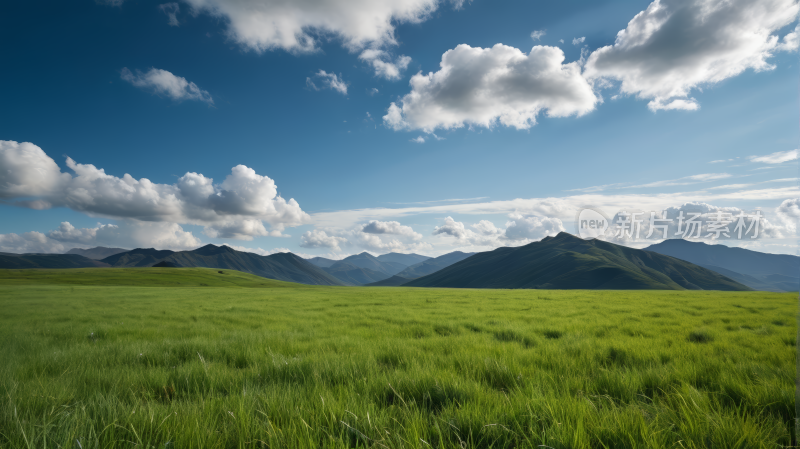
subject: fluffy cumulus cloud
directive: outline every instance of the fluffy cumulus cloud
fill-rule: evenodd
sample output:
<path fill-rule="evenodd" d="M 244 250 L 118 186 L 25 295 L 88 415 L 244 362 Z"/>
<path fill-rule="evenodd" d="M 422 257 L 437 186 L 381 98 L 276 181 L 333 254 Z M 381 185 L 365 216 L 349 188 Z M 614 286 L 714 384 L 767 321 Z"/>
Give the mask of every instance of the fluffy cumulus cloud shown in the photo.
<path fill-rule="evenodd" d="M 146 90 L 150 90 L 157 94 L 166 96 L 176 101 L 193 100 L 204 102 L 210 105 L 214 104 L 213 99 L 208 92 L 199 88 L 196 84 L 165 70 L 153 68 L 146 72 L 142 72 L 137 69 L 135 73 L 127 68 L 123 68 L 121 72 L 121 79 L 135 86 Z"/>
<path fill-rule="evenodd" d="M 418 23 L 428 18 L 439 6 L 441 0 L 305 0 L 301 1 L 283 0 L 183 0 L 196 11 L 224 19 L 227 24 L 229 37 L 243 46 L 258 52 L 280 49 L 292 52 L 308 52 L 316 50 L 320 41 L 329 36 L 341 39 L 346 47 L 352 50 L 358 50 L 373 46 L 396 45 L 395 26 L 400 23 Z M 457 8 L 463 1 L 454 1 Z"/>
<path fill-rule="evenodd" d="M 347 250 L 353 252 L 358 252 L 366 250 L 379 253 L 390 252 L 409 252 L 430 250 L 432 246 L 428 243 L 422 241 L 423 236 L 415 231 L 409 226 L 403 225 L 396 221 L 381 221 L 373 220 L 366 223 L 360 224 L 347 228 L 331 228 L 315 229 L 302 234 L 300 246 L 306 248 L 326 248 L 336 252 Z"/>
<path fill-rule="evenodd" d="M 0 234 L 0 252 L 23 253 L 62 253 L 72 248 L 86 248 L 98 246 L 130 248 L 143 247 L 154 247 L 159 249 L 188 250 L 201 246 L 201 240 L 175 223 L 153 222 L 141 222 L 129 220 L 124 220 L 117 224 L 99 224 L 93 228 L 77 228 L 68 222 L 62 222 L 58 228 L 47 233 L 31 232 L 20 234 Z"/>
<path fill-rule="evenodd" d="M 517 246 L 540 240 L 545 237 L 556 235 L 560 232 L 566 231 L 560 218 L 550 217 L 542 217 L 530 214 L 524 214 L 516 211 L 510 214 L 505 229 L 499 228 L 487 220 L 482 220 L 475 224 L 469 226 L 455 220 L 451 217 L 446 217 L 443 224 L 434 229 L 433 235 L 446 235 L 454 238 L 453 243 L 458 246 L 473 247 L 488 247 L 493 248 L 503 246 Z"/>
<path fill-rule="evenodd" d="M 532 215 L 525 215 L 518 213 L 512 213 L 509 218 L 512 218 L 506 224 L 506 229 L 504 235 L 508 240 L 520 240 L 533 241 L 540 240 L 547 236 L 553 236 L 561 232 L 566 231 L 560 219 L 548 217 L 540 217 Z"/>
<path fill-rule="evenodd" d="M 422 240 L 422 235 L 414 231 L 411 227 L 402 225 L 396 221 L 381 221 L 373 220 L 362 227 L 361 232 L 369 234 L 386 235 L 384 234 L 392 235 L 396 235 L 409 237 L 415 240 Z"/>
<path fill-rule="evenodd" d="M 328 248 L 337 251 L 341 250 L 340 246 L 348 241 L 346 238 L 333 235 L 329 235 L 324 230 L 314 229 L 315 230 L 308 231 L 301 236 L 300 246 L 304 248 Z"/>
<path fill-rule="evenodd" d="M 396 58 L 394 62 L 391 61 L 391 56 L 384 50 L 372 48 L 364 51 L 360 54 L 359 58 L 369 63 L 375 71 L 375 75 L 390 80 L 397 80 L 401 77 L 401 73 L 407 68 L 411 61 L 410 57 L 403 55 Z"/>
<path fill-rule="evenodd" d="M 392 103 L 383 119 L 385 124 L 394 129 L 419 129 L 430 132 L 438 128 L 449 129 L 471 125 L 491 127 L 498 123 L 519 129 L 527 129 L 535 124 L 537 115 L 544 111 L 551 117 L 581 116 L 593 110 L 599 100 L 589 83 L 582 77 L 579 62 L 564 63 L 565 56 L 561 49 L 548 46 L 534 46 L 527 55 L 518 49 L 500 43 L 491 48 L 475 48 L 463 44 L 443 54 L 439 71 L 426 74 L 419 73 L 410 79 L 411 91 L 401 99 L 400 104 Z"/>
<path fill-rule="evenodd" d="M 287 227 L 298 226 L 307 222 L 309 217 L 294 199 L 285 200 L 277 192 L 277 187 L 271 178 L 257 174 L 253 169 L 242 165 L 236 166 L 221 184 L 214 184 L 213 179 L 189 171 L 174 184 L 157 184 L 145 178 L 137 179 L 128 174 L 118 177 L 106 174 L 104 170 L 89 164 L 80 164 L 68 157 L 66 161 L 73 174 L 61 172 L 53 160 L 38 146 L 28 143 L 0 141 L 0 197 L 18 206 L 36 208 L 65 207 L 91 215 L 148 222 L 164 222 L 203 225 L 208 236 L 250 239 L 254 236 L 278 235 Z M 267 230 L 263 223 L 269 223 L 271 230 Z"/>
<path fill-rule="evenodd" d="M 751 156 L 749 161 L 771 164 L 778 164 L 791 161 L 796 160 L 800 157 L 800 150 L 796 149 L 792 150 L 780 152 L 776 152 L 768 155 L 760 156 Z"/>
<path fill-rule="evenodd" d="M 656 0 L 631 20 L 626 28 L 618 33 L 614 44 L 594 51 L 587 60 L 584 75 L 588 78 L 620 81 L 620 92 L 651 100 L 648 105 L 651 110 L 668 109 L 694 110 L 700 106 L 690 95 L 692 91 L 737 75 L 748 69 L 758 71 L 769 70 L 775 67 L 767 61 L 776 51 L 787 50 L 791 51 L 797 48 L 797 32 L 787 34 L 782 41 L 776 33 L 796 20 L 800 7 L 797 0 Z"/>
<path fill-rule="evenodd" d="M 776 210 L 777 215 L 784 225 L 791 233 L 796 234 L 798 222 L 800 219 L 800 199 L 796 198 L 784 200 Z"/>

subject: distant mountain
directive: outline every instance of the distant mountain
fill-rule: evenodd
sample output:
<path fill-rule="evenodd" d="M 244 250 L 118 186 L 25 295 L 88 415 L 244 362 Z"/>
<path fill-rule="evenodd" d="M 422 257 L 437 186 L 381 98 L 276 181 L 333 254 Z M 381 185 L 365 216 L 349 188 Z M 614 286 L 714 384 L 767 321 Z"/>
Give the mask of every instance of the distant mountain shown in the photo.
<path fill-rule="evenodd" d="M 124 252 L 128 251 L 127 249 L 117 248 L 97 247 L 86 249 L 74 248 L 70 249 L 66 254 L 76 254 L 81 255 L 88 258 L 96 260 L 101 260 L 107 257 Z"/>
<path fill-rule="evenodd" d="M 291 253 L 278 253 L 267 256 L 261 256 L 253 253 L 237 251 L 227 246 L 217 246 L 210 244 L 195 250 L 176 252 L 164 258 L 160 262 L 170 263 L 177 267 L 202 267 L 232 269 L 272 279 L 290 282 L 315 285 L 344 285 L 340 281 L 326 273 L 322 269 Z"/>
<path fill-rule="evenodd" d="M 333 265 L 322 269 L 327 273 L 333 276 L 346 285 L 357 286 L 379 281 L 387 278 L 387 274 L 364 268 L 363 268 L 344 262 L 338 262 Z"/>
<path fill-rule="evenodd" d="M 338 261 L 321 257 L 313 257 L 315 258 L 305 259 L 309 262 L 319 267 L 324 268 L 328 267 L 332 265 Z"/>
<path fill-rule="evenodd" d="M 148 267 L 155 264 L 164 258 L 174 253 L 174 251 L 168 250 L 158 250 L 151 248 L 139 248 L 110 256 L 103 259 L 101 261 L 115 267 Z"/>
<path fill-rule="evenodd" d="M 40 268 L 76 268 L 99 267 L 108 267 L 108 264 L 76 254 L 22 254 L 0 253 L 0 269 L 17 269 Z"/>
<path fill-rule="evenodd" d="M 362 253 L 348 257 L 331 265 L 331 269 L 338 264 L 348 264 L 385 274 L 387 278 L 398 273 L 407 267 L 407 265 L 395 262 L 384 262 L 366 252 L 362 252 Z"/>
<path fill-rule="evenodd" d="M 695 242 L 679 239 L 670 239 L 648 247 L 644 250 L 671 256 L 710 269 L 757 290 L 778 291 L 798 291 L 800 287 L 800 257 L 791 255 L 768 254 L 741 248 L 734 248 L 719 244 L 710 245 L 702 242 Z"/>
<path fill-rule="evenodd" d="M 413 279 L 428 275 L 433 273 L 469 257 L 476 253 L 466 253 L 459 251 L 455 251 L 435 258 L 429 259 L 417 264 L 408 267 L 399 273 L 398 276 L 409 279 Z"/>
<path fill-rule="evenodd" d="M 404 285 L 422 287 L 488 288 L 587 289 L 598 289 L 725 290 L 729 291 L 751 290 L 746 286 L 713 271 L 685 261 L 653 252 L 634 249 L 598 240 L 584 240 L 562 231 L 557 235 L 521 247 L 501 248 L 488 252 L 479 253 L 429 275 L 411 281 Z"/>
<path fill-rule="evenodd" d="M 408 267 L 396 275 L 379 281 L 368 284 L 365 286 L 398 286 L 406 284 L 412 280 L 435 272 L 471 256 L 476 253 L 464 253 L 459 251 L 455 251 L 435 258 L 430 258 L 424 261 Z"/>
<path fill-rule="evenodd" d="M 402 263 L 387 261 L 382 261 L 377 257 L 373 256 L 366 252 L 359 254 L 353 255 L 322 268 L 326 272 L 347 285 L 362 285 L 379 281 L 386 279 L 398 273 L 408 266 Z M 394 256 L 390 256 L 389 259 L 401 259 Z M 416 258 L 425 257 L 423 256 L 411 255 Z M 408 256 L 410 255 L 395 254 L 398 256 Z M 317 260 L 317 264 L 326 262 Z M 413 260 L 410 258 L 405 258 L 405 260 Z"/>
<path fill-rule="evenodd" d="M 377 259 L 382 262 L 388 262 L 400 264 L 406 266 L 406 267 L 431 259 L 431 257 L 414 254 L 409 254 L 397 253 L 391 252 L 393 253 L 389 253 L 377 256 Z"/>
<path fill-rule="evenodd" d="M 203 267 L 236 270 L 276 280 L 315 285 L 345 285 L 337 279 L 326 273 L 322 269 L 303 259 L 291 253 L 278 253 L 267 256 L 261 256 L 253 253 L 237 251 L 227 246 L 216 246 L 210 244 L 194 250 L 175 252 L 167 250 L 143 249 L 137 249 L 112 256 L 103 260 L 113 266 L 118 267 L 146 267 L 150 266 L 169 267 Z"/>

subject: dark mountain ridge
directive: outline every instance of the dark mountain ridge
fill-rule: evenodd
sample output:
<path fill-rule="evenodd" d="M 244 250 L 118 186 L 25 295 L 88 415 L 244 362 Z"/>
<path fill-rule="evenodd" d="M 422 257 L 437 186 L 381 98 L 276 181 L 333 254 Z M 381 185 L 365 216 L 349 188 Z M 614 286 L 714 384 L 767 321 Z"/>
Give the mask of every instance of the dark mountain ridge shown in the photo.
<path fill-rule="evenodd" d="M 697 290 L 750 290 L 750 288 L 718 273 L 682 260 L 652 252 L 625 247 L 598 240 L 584 240 L 562 231 L 557 235 L 521 247 L 497 249 L 489 252 L 479 253 L 434 273 L 411 281 L 404 285 L 422 287 L 487 288 L 587 289 L 653 289 L 676 290 L 688 289 Z"/>

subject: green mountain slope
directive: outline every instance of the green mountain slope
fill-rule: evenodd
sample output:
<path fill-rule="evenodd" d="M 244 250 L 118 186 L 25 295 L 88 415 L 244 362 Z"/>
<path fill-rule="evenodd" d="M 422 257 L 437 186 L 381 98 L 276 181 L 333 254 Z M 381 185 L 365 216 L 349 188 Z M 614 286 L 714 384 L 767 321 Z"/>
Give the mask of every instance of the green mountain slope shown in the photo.
<path fill-rule="evenodd" d="M 16 269 L 47 268 L 51 269 L 60 268 L 108 267 L 110 265 L 76 254 L 22 254 L 0 253 L 0 269 Z"/>
<path fill-rule="evenodd" d="M 670 239 L 646 248 L 645 250 L 667 255 L 714 270 L 756 290 L 777 291 L 798 291 L 800 287 L 800 257 L 791 255 L 771 254 L 717 244 L 711 245 L 700 242 L 692 242 L 680 239 Z"/>
<path fill-rule="evenodd" d="M 313 257 L 315 258 L 305 259 L 309 262 L 316 266 L 323 268 L 329 267 L 338 261 L 321 257 Z"/>
<path fill-rule="evenodd" d="M 130 250 L 119 248 L 95 247 L 87 249 L 74 248 L 70 249 L 70 250 L 64 254 L 76 254 L 81 255 L 88 258 L 96 260 L 101 260 L 107 257 L 117 254 L 129 251 Z"/>
<path fill-rule="evenodd" d="M 115 267 L 148 267 L 153 265 L 168 256 L 174 253 L 174 251 L 168 250 L 157 250 L 153 248 L 139 248 L 110 256 L 103 259 L 101 261 Z"/>
<path fill-rule="evenodd" d="M 480 288 L 598 289 L 723 290 L 751 290 L 746 286 L 710 270 L 675 258 L 651 252 L 629 248 L 597 240 L 587 241 L 563 232 L 554 237 L 548 237 L 539 242 L 515 248 L 500 248 L 493 251 L 476 254 L 430 275 L 410 281 L 406 286 L 429 287 Z"/>
<path fill-rule="evenodd" d="M 210 244 L 195 250 L 176 252 L 164 258 L 160 262 L 170 263 L 177 267 L 201 267 L 231 269 L 253 274 L 271 279 L 314 285 L 344 285 L 339 280 L 307 261 L 291 253 L 280 253 L 264 256 L 235 250 L 227 246 L 216 246 Z"/>

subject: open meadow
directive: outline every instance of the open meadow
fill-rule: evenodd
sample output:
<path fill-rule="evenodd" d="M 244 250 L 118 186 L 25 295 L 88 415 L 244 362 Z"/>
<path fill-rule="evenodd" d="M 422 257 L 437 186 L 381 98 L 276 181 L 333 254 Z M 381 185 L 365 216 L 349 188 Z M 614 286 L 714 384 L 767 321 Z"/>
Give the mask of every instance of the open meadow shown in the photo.
<path fill-rule="evenodd" d="M 102 269 L 0 271 L 0 448 L 214 448 L 277 447 L 474 448 L 539 447 L 562 448 L 777 448 L 791 445 L 794 438 L 797 294 L 760 292 L 474 290 L 385 287 L 320 287 L 278 282 L 234 271 L 192 268 Z"/>

